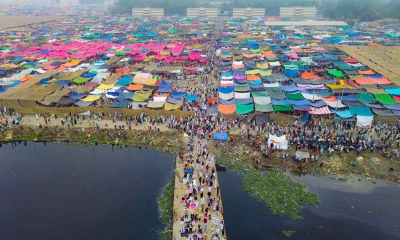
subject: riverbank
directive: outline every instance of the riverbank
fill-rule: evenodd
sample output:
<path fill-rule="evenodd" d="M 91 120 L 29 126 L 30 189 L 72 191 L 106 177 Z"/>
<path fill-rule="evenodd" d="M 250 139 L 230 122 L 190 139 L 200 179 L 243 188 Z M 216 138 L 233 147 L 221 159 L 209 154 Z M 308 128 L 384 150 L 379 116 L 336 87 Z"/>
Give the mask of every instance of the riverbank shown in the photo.
<path fill-rule="evenodd" d="M 73 127 L 69 128 L 47 127 L 39 128 L 25 127 L 19 128 L 16 127 L 0 132 L 0 141 L 4 142 L 27 141 L 62 142 L 90 144 L 107 144 L 119 146 L 129 146 L 151 148 L 162 151 L 169 152 L 176 155 L 182 145 L 182 138 L 180 133 L 171 131 L 160 132 L 156 131 L 130 130 L 131 131 L 125 130 L 103 129 L 96 130 L 88 128 L 77 128 Z"/>
<path fill-rule="evenodd" d="M 236 142 L 209 142 L 212 150 L 216 157 L 216 163 L 230 168 L 236 172 L 245 175 L 243 185 L 246 191 L 268 206 L 274 214 L 280 215 L 287 213 L 294 221 L 303 218 L 300 214 L 303 205 L 308 204 L 314 206 L 320 203 L 316 195 L 308 191 L 304 185 L 298 183 L 280 171 L 293 170 L 296 164 L 291 161 L 287 161 L 281 158 L 282 151 L 261 160 L 262 164 L 270 166 L 273 171 L 266 175 L 255 167 L 252 153 L 259 152 L 258 148 L 250 145 L 247 140 L 235 135 Z M 164 125 L 160 125 L 160 131 L 144 130 L 147 124 L 137 126 L 135 130 L 117 130 L 110 128 L 97 130 L 90 128 L 79 126 L 63 128 L 53 127 L 33 128 L 29 126 L 15 127 L 11 129 L 7 128 L 0 132 L 0 142 L 30 141 L 43 141 L 66 142 L 73 144 L 83 143 L 88 145 L 99 144 L 109 144 L 121 148 L 127 146 L 145 147 L 168 152 L 177 155 L 185 149 L 182 132 L 168 130 Z M 355 159 L 355 154 L 345 152 L 342 156 L 334 155 L 330 159 L 321 157 L 319 162 L 310 162 L 307 166 L 308 173 L 325 175 L 332 174 L 357 174 L 367 178 L 371 177 L 388 181 L 396 181 L 399 169 L 396 164 L 397 158 L 381 158 L 372 154 L 362 153 L 361 158 Z M 164 212 L 163 220 L 167 219 L 165 214 L 174 212 L 169 204 L 164 204 L 164 209 L 159 212 Z M 392 173 L 381 169 L 394 165 Z M 163 234 L 169 236 L 171 229 L 167 226 Z M 334 163 L 341 167 L 333 168 L 329 164 Z M 293 154 L 295 149 L 288 149 L 288 153 Z M 358 161 L 354 167 L 352 161 Z M 167 193 L 169 197 L 175 191 Z M 321 168 L 320 163 L 324 163 Z M 168 223 L 168 220 L 163 222 Z"/>

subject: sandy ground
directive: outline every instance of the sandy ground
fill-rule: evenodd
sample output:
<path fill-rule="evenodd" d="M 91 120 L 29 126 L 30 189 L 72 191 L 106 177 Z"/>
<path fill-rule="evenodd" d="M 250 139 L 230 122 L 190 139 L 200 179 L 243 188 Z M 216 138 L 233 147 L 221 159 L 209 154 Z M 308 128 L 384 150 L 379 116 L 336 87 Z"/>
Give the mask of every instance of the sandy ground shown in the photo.
<path fill-rule="evenodd" d="M 19 27 L 28 25 L 58 20 L 62 18 L 63 17 L 55 16 L 0 16 L 0 29 L 5 29 Z"/>
<path fill-rule="evenodd" d="M 43 116 L 39 116 L 37 120 L 35 115 L 25 115 L 22 119 L 20 123 L 21 125 L 26 126 L 33 127 L 37 127 L 39 122 L 41 123 L 43 127 L 47 126 L 52 127 L 62 127 L 61 120 L 60 118 L 56 119 L 53 117 L 51 117 L 51 121 L 46 124 L 45 123 Z M 117 120 L 114 124 L 111 119 L 105 119 L 99 121 L 100 129 L 113 129 L 115 125 L 119 126 L 123 125 L 127 126 L 125 120 L 121 121 Z M 136 125 L 132 123 L 132 130 L 148 130 L 148 123 L 140 124 Z M 90 128 L 89 123 L 87 118 L 85 116 L 85 121 L 82 121 L 82 124 L 79 123 L 70 127 L 85 128 Z M 173 131 L 167 127 L 166 124 L 157 124 L 156 126 L 160 128 L 160 131 Z M 239 134 L 240 130 L 236 130 L 231 129 L 230 132 L 232 134 Z M 93 121 L 95 121 L 92 116 L 90 122 L 93 126 Z M 256 133 L 251 129 L 252 134 Z M 107 124 L 109 126 L 106 126 L 106 122 Z"/>

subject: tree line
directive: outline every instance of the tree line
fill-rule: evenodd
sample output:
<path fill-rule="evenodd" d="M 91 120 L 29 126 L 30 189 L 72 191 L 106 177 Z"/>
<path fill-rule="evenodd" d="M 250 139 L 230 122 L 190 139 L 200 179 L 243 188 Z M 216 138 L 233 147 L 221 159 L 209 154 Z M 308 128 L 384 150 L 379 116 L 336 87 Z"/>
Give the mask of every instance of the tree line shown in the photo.
<path fill-rule="evenodd" d="M 348 21 L 356 21 L 360 22 L 371 21 L 382 19 L 400 19 L 400 0 L 392 0 L 388 2 L 384 1 L 368 0 L 342 0 L 336 1 L 328 0 L 324 0 L 319 4 L 319 9 L 322 15 L 327 18 Z"/>

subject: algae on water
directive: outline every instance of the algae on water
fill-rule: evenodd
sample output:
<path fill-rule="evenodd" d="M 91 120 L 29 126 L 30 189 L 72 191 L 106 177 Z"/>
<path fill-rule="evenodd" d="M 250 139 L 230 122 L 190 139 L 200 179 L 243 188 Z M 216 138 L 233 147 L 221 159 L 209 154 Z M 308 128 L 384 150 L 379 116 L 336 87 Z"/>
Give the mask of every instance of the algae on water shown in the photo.
<path fill-rule="evenodd" d="M 291 236 L 296 232 L 294 231 L 282 231 L 282 234 L 287 238 L 293 237 Z"/>
<path fill-rule="evenodd" d="M 171 178 L 173 179 L 164 187 L 164 190 L 161 196 L 157 199 L 159 210 L 160 216 L 162 220 L 165 227 L 164 230 L 161 230 L 157 231 L 157 234 L 161 240 L 168 240 L 172 239 L 173 233 L 172 235 L 173 223 L 173 212 L 174 192 L 174 188 L 175 178 Z"/>
<path fill-rule="evenodd" d="M 273 170 L 267 173 L 262 172 L 254 168 L 254 166 L 245 160 L 249 157 L 249 153 L 240 149 L 233 150 L 221 144 L 215 150 L 217 164 L 225 166 L 237 173 L 244 175 L 243 180 L 243 185 L 244 189 L 258 200 L 264 202 L 271 210 L 274 214 L 279 215 L 287 213 L 290 215 L 292 220 L 299 220 L 302 218 L 299 214 L 302 208 L 302 204 L 315 205 L 321 204 L 316 193 L 309 192 L 303 184 L 296 182 L 279 170 Z"/>

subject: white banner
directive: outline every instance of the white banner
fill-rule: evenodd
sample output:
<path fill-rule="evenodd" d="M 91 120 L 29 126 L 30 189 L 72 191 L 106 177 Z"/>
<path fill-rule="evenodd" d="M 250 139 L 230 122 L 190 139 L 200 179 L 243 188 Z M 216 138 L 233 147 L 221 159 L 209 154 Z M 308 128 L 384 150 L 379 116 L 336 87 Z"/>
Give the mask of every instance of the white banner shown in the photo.
<path fill-rule="evenodd" d="M 288 148 L 288 142 L 285 135 L 278 137 L 274 135 L 269 134 L 268 141 L 268 146 L 270 146 L 272 142 L 276 148 L 279 149 L 287 150 Z"/>
<path fill-rule="evenodd" d="M 374 118 L 374 116 L 357 116 L 357 126 L 371 126 L 372 122 Z"/>

